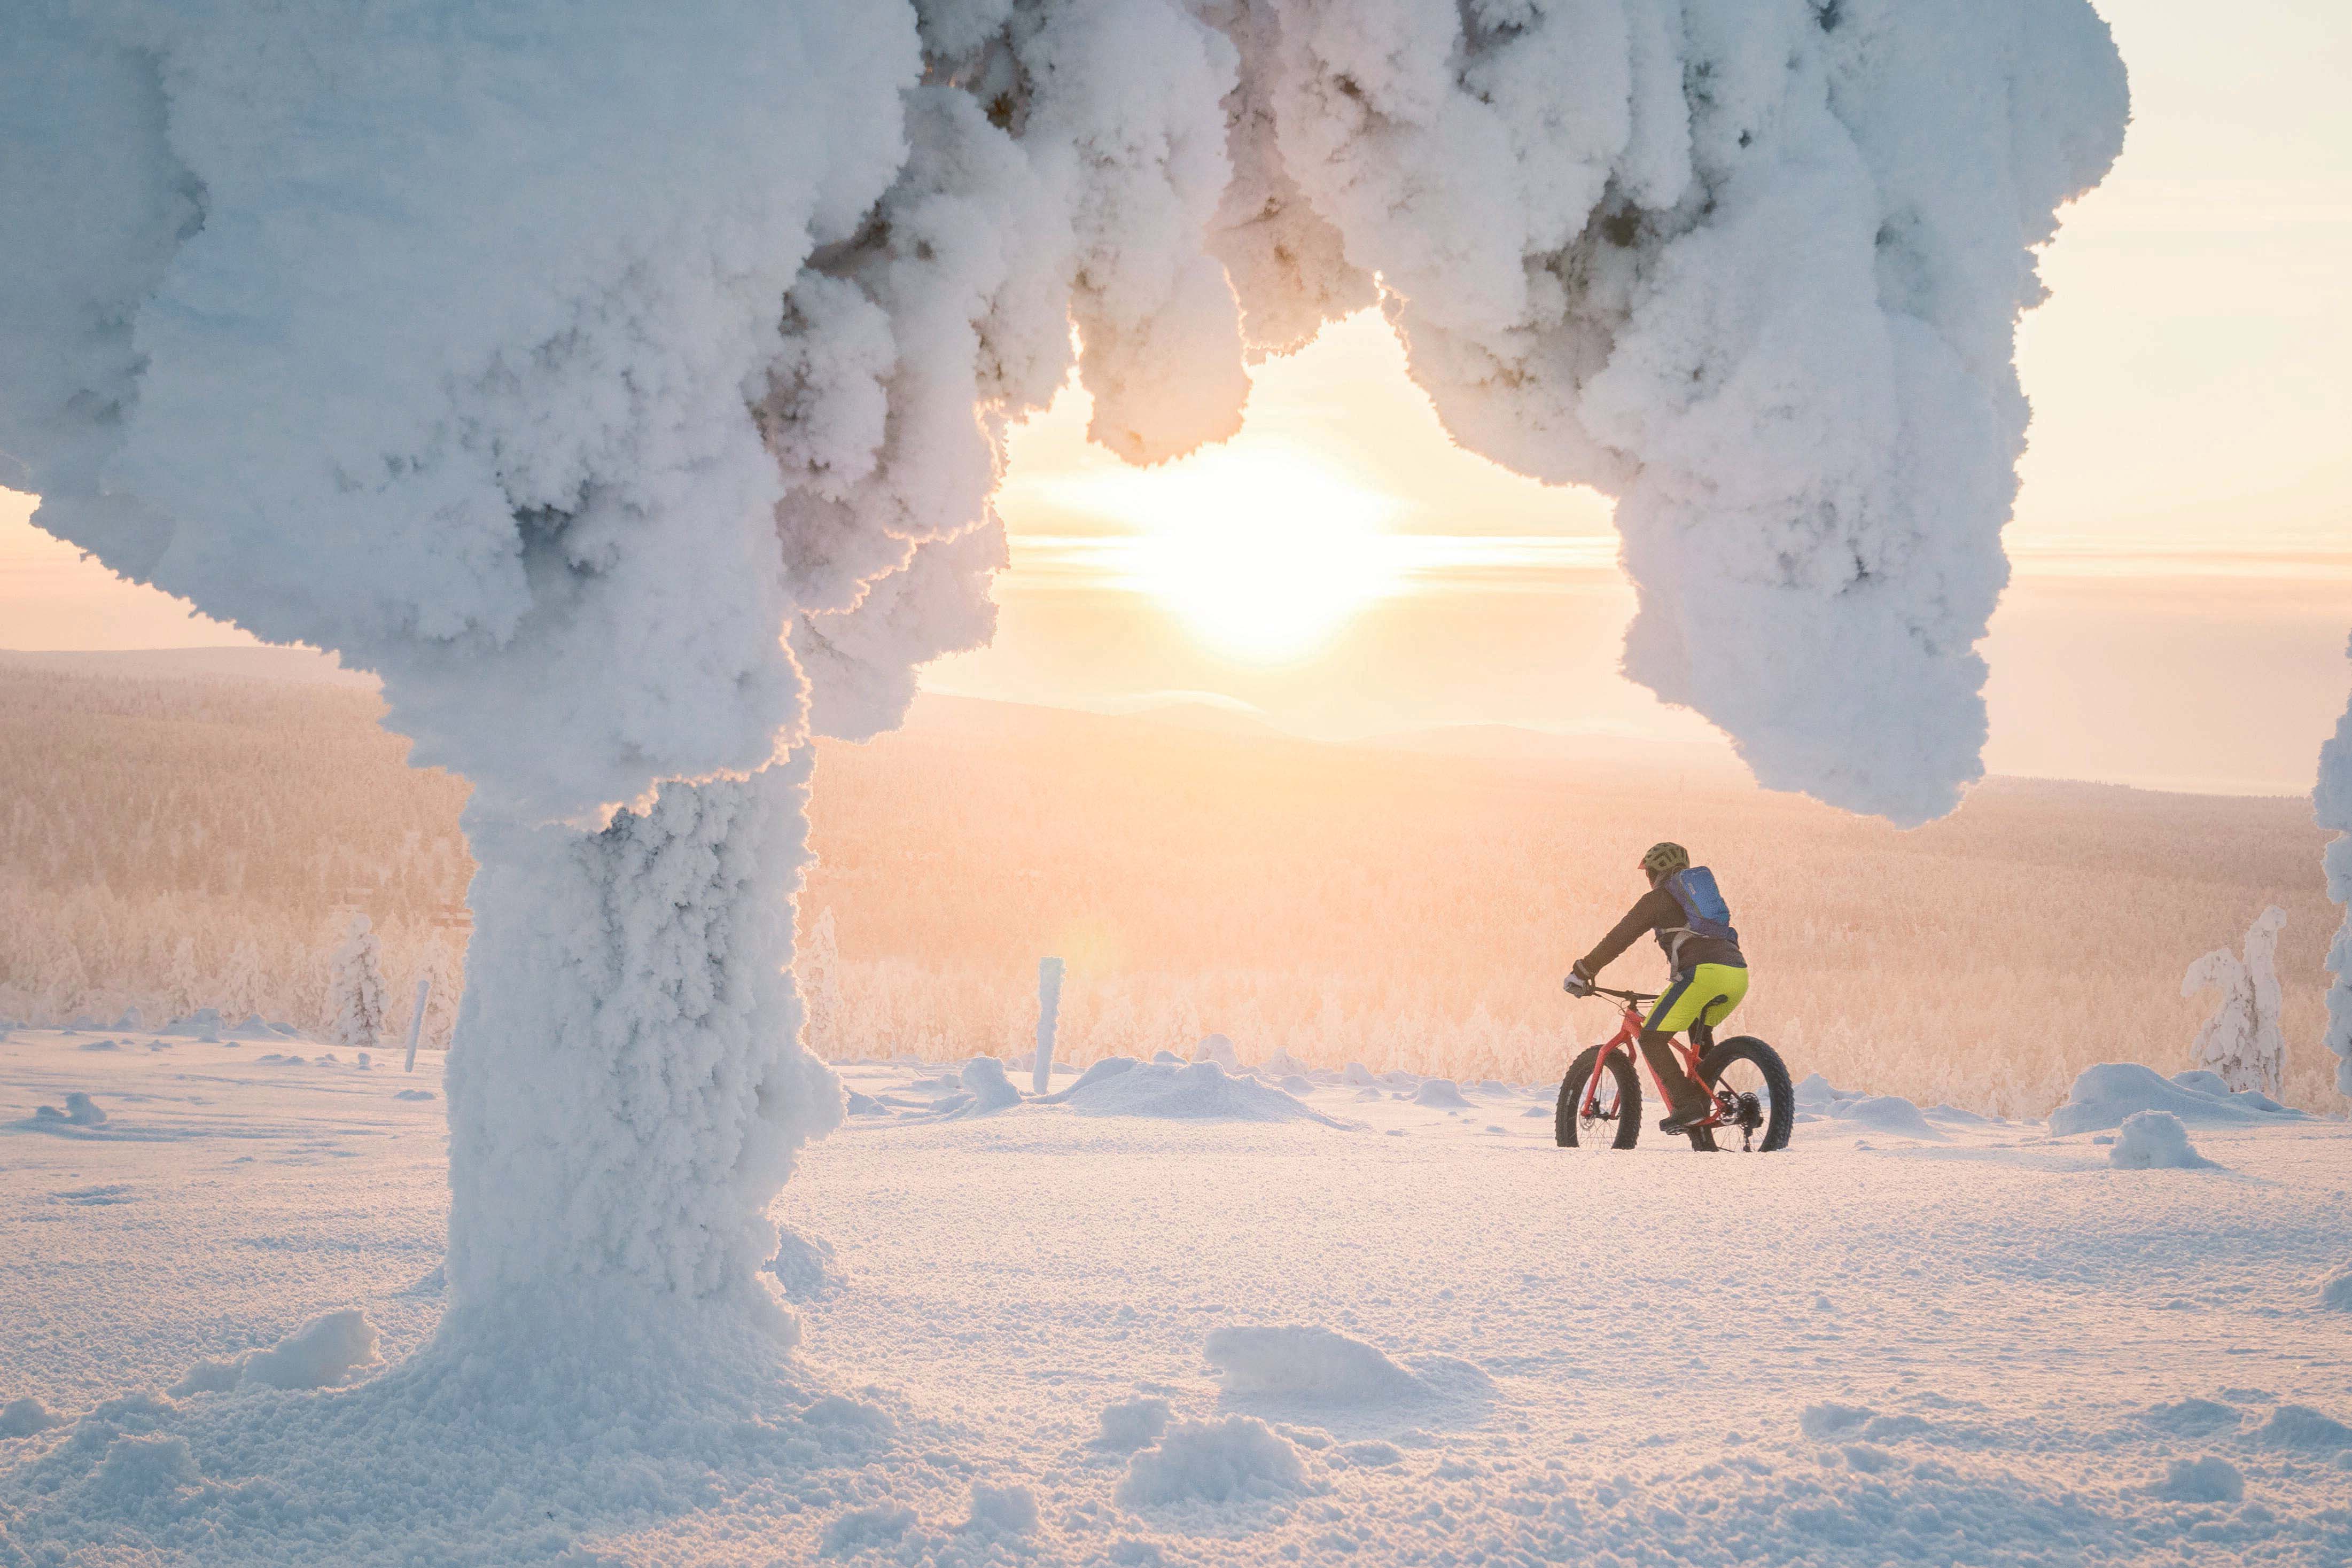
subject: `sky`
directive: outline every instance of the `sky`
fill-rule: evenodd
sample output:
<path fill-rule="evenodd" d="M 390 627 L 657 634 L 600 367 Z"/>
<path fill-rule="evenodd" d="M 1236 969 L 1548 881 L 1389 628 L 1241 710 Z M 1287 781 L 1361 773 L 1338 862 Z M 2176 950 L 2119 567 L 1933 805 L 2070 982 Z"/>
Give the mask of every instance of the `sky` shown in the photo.
<path fill-rule="evenodd" d="M 2352 683 L 2352 304 L 2342 287 L 2352 223 L 2352 9 L 2337 0 L 2105 0 L 2134 83 L 2134 123 L 2116 170 L 2074 209 L 2042 266 L 2054 298 L 2020 329 L 2020 370 L 2036 411 L 2009 545 L 2018 572 L 1988 635 L 1990 770 L 2201 790 L 2303 792 Z M 1306 351 L 1259 368 L 1244 431 L 1232 442 L 1159 470 L 1131 470 L 1084 442 L 1087 400 L 1076 388 L 1013 436 L 1000 505 L 1013 539 L 995 643 L 932 666 L 931 690 L 1114 709 L 1173 699 L 1232 707 L 1295 732 L 1334 738 L 1474 722 L 1720 747 L 1711 726 L 1660 704 L 1616 673 L 1617 649 L 1632 607 L 1604 497 L 1523 480 L 1453 445 L 1375 314 L 1333 325 Z M 28 524 L 32 498 L 0 490 L 0 648 L 153 648 L 250 643 L 159 592 L 121 582 Z"/>

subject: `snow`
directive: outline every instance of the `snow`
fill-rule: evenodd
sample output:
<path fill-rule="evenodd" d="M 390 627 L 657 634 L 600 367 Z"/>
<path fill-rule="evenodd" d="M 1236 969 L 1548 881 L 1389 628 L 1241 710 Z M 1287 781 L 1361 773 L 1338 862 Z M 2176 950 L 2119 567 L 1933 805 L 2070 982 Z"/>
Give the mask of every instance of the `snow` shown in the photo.
<path fill-rule="evenodd" d="M 1141 1061 L 1097 1078 L 1092 1067 L 1075 1085 L 1047 1099 L 1082 1115 L 1162 1119 L 1267 1122 L 1305 1121 L 1339 1126 L 1339 1120 L 1318 1111 L 1292 1094 L 1251 1077 L 1231 1075 L 1214 1061 L 1202 1060 L 1186 1065 Z"/>
<path fill-rule="evenodd" d="M 2218 1087 L 2216 1075 L 2198 1070 L 2166 1079 L 2148 1068 L 2132 1062 L 2095 1065 L 2078 1075 L 2066 1101 L 2053 1110 L 2049 1119 L 2050 1132 L 2059 1136 L 2122 1126 L 2133 1113 L 2161 1111 L 2188 1125 L 2216 1126 L 2299 1119 L 2303 1114 L 2254 1093 L 2233 1093 Z"/>
<path fill-rule="evenodd" d="M 176 1397 L 197 1393 L 219 1393 L 244 1385 L 284 1390 L 325 1388 L 345 1381 L 352 1372 L 374 1363 L 380 1336 L 362 1311 L 346 1309 L 320 1316 L 269 1348 L 252 1351 L 232 1361 L 202 1361 L 167 1392 Z"/>
<path fill-rule="evenodd" d="M 1227 1394 L 1272 1395 L 1333 1402 L 1391 1401 L 1410 1396 L 1418 1387 L 1413 1376 L 1373 1346 L 1327 1328 L 1302 1326 L 1229 1326 L 1210 1333 L 1203 1350 L 1208 1362 L 1218 1370 Z"/>
<path fill-rule="evenodd" d="M 1140 1396 L 1114 1402 L 1100 1412 L 1098 1435 L 1094 1440 L 1096 1447 L 1128 1454 L 1155 1443 L 1170 1424 L 1171 1407 L 1166 1399 L 1149 1396 Z"/>
<path fill-rule="evenodd" d="M 2237 1502 L 2244 1495 L 2243 1473 L 2227 1460 L 2210 1455 L 2192 1459 L 2171 1460 L 2165 1478 L 2152 1489 L 2155 1495 L 2166 1500 L 2188 1503 Z"/>
<path fill-rule="evenodd" d="M 1218 1503 L 1300 1490 L 1307 1482 L 1297 1450 L 1255 1417 L 1231 1415 L 1217 1421 L 1185 1421 L 1169 1429 L 1155 1447 L 1135 1454 L 1114 1491 L 1114 1500 L 1131 1509 L 1200 1501 Z"/>
<path fill-rule="evenodd" d="M 726 1343 L 683 1385 L 643 1346 L 605 1333 L 581 1345 L 617 1372 L 583 1400 L 569 1366 L 508 1355 L 443 1356 L 446 1133 L 436 1104 L 399 1101 L 402 1075 L 308 1064 L 319 1042 L 287 1040 L 304 1064 L 265 1065 L 226 1042 L 82 1055 L 64 1032 L 31 1028 L 0 1046 L 0 1128 L 75 1089 L 110 1113 L 100 1139 L 3 1131 L 0 1428 L 28 1398 L 59 1422 L 0 1438 L 0 1502 L 12 1546 L 34 1560 L 229 1563 L 812 1562 L 837 1541 L 844 1561 L 1371 1564 L 1483 1551 L 1497 1561 L 2330 1562 L 2339 1557 L 2352 1361 L 2318 1285 L 2352 1260 L 2352 1129 L 2322 1119 L 2260 1115 L 2197 1128 L 2198 1145 L 2243 1179 L 2156 1180 L 2034 1124 L 1949 1125 L 1942 1141 L 1896 1141 L 1832 1119 L 1805 1125 L 1785 1155 L 1700 1157 L 1652 1137 L 1634 1152 L 1558 1150 L 1540 1119 L 1499 1138 L 1446 1110 L 1317 1085 L 1308 1104 L 1365 1125 L 1084 1116 L 1031 1101 L 980 1119 L 861 1118 L 825 1144 L 770 1213 L 782 1234 L 834 1248 L 824 1288 L 793 1301 L 798 1351 Z M 203 1361 L 236 1362 L 344 1312 L 374 1325 L 379 1360 L 320 1390 L 163 1394 Z M 2240 1472 L 2247 1508 L 2164 1496 L 2174 1466 L 2213 1458 Z M 839 1068 L 875 1099 L 940 1076 L 907 1062 Z M 1691 1385 L 1738 1389 L 1695 1417 Z M 1291 1365 L 1326 1370 L 1285 1391 Z"/>
<path fill-rule="evenodd" d="M 2172 1168 L 2184 1169 L 2212 1168 L 2213 1163 L 2197 1154 L 2179 1118 L 2165 1111 L 2138 1111 L 2125 1118 L 2119 1135 L 2108 1153 L 2111 1164 L 2119 1169 Z"/>
<path fill-rule="evenodd" d="M 1423 1081 L 1413 1093 L 1413 1103 L 1423 1105 L 1454 1109 L 1467 1109 L 1471 1106 L 1453 1080 L 1441 1078 L 1429 1078 Z"/>

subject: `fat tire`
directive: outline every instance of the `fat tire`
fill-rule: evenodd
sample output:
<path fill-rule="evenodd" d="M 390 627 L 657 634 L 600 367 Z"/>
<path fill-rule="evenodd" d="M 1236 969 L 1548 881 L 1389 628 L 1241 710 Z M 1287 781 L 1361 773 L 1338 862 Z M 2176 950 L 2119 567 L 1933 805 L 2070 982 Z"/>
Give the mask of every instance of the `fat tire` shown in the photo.
<path fill-rule="evenodd" d="M 1775 1050 L 1759 1038 L 1741 1036 L 1720 1041 L 1703 1055 L 1699 1067 L 1704 1085 L 1711 1095 L 1724 1070 L 1735 1061 L 1753 1062 L 1762 1075 L 1771 1101 L 1770 1111 L 1763 1128 L 1760 1148 L 1756 1152 L 1778 1152 L 1788 1147 L 1795 1113 L 1793 1090 L 1788 1069 Z M 1710 1131 L 1707 1143 L 1700 1147 L 1715 1147 Z M 1695 1145 L 1700 1134 L 1694 1134 Z"/>
<path fill-rule="evenodd" d="M 1595 1045 L 1574 1060 L 1562 1082 L 1555 1114 L 1556 1144 L 1562 1147 L 1579 1147 L 1577 1113 L 1584 1088 L 1601 1049 Z M 1612 1052 L 1608 1062 L 1618 1090 L 1620 1106 L 1617 1129 L 1612 1147 L 1622 1150 L 1635 1148 L 1641 1131 L 1641 1093 L 1638 1079 L 1625 1051 Z"/>

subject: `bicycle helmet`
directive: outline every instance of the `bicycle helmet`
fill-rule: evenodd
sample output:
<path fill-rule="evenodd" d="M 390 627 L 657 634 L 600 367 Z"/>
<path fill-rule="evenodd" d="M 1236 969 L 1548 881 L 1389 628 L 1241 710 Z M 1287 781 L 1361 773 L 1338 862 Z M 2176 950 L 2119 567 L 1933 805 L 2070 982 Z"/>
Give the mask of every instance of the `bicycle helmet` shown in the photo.
<path fill-rule="evenodd" d="M 1643 856 L 1640 863 L 1643 870 L 1655 878 L 1661 878 L 1688 868 L 1692 862 L 1689 853 L 1682 845 L 1669 841 L 1662 841 L 1652 846 Z"/>

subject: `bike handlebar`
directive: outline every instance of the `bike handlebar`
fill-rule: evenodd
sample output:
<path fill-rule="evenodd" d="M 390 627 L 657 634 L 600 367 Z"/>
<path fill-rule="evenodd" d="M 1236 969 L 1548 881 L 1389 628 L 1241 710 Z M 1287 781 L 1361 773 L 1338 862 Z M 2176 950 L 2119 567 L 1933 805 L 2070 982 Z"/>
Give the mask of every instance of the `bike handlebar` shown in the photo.
<path fill-rule="evenodd" d="M 1591 988 L 1590 995 L 1611 998 L 1622 1000 L 1632 1006 L 1638 1006 L 1657 1001 L 1659 998 L 1658 994 L 1634 992 L 1594 986 Z"/>

